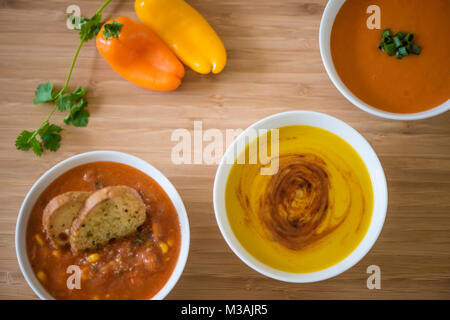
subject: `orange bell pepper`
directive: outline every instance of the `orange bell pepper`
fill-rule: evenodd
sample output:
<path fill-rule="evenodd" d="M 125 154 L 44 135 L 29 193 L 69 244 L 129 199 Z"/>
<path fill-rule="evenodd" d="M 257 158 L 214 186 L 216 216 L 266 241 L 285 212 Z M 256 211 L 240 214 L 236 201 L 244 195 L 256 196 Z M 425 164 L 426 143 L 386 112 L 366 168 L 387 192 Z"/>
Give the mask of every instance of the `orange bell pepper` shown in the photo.
<path fill-rule="evenodd" d="M 159 90 L 166 91 L 176 89 L 181 83 L 184 73 L 184 66 L 164 42 L 149 28 L 127 17 L 121 17 L 105 22 L 96 39 L 97 48 L 101 54 L 114 70 L 127 80 L 139 86 L 153 90 Z M 117 37 L 105 37 L 104 30 L 106 25 L 110 25 L 114 20 L 122 25 Z"/>

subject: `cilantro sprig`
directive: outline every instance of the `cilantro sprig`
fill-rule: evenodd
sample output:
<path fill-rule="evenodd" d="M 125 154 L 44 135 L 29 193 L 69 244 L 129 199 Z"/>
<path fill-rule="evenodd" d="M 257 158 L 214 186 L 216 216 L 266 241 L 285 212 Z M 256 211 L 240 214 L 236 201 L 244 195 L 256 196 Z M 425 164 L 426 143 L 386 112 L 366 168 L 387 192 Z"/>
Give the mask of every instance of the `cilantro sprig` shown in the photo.
<path fill-rule="evenodd" d="M 105 24 L 103 32 L 103 34 L 106 40 L 108 40 L 112 38 L 118 38 L 123 26 L 124 25 L 116 21 L 111 22 L 113 23 Z"/>
<path fill-rule="evenodd" d="M 56 151 L 60 148 L 61 136 L 62 127 L 50 123 L 50 119 L 57 110 L 61 112 L 68 112 L 64 119 L 65 125 L 72 125 L 78 127 L 85 127 L 88 123 L 90 114 L 87 109 L 88 103 L 84 97 L 86 93 L 86 89 L 80 86 L 70 93 L 68 88 L 73 70 L 81 49 L 84 43 L 92 39 L 97 35 L 101 28 L 102 10 L 113 0 L 106 0 L 90 19 L 82 17 L 79 24 L 76 28 L 79 32 L 80 42 L 78 46 L 69 71 L 64 87 L 58 91 L 51 82 L 39 84 L 35 92 L 34 104 L 49 103 L 53 103 L 54 105 L 50 113 L 37 129 L 33 131 L 23 130 L 16 139 L 15 145 L 18 150 L 27 151 L 31 149 L 37 156 L 41 156 L 45 150 Z M 72 18 L 72 23 L 76 20 Z"/>

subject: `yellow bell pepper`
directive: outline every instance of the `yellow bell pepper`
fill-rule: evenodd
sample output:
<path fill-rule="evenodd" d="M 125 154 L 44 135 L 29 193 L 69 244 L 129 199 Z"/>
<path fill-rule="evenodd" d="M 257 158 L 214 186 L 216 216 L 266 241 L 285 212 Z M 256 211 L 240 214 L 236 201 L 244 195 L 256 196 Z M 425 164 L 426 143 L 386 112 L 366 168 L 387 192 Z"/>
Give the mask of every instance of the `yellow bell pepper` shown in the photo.
<path fill-rule="evenodd" d="M 214 30 L 200 13 L 183 0 L 135 0 L 135 9 L 138 17 L 144 25 L 149 27 L 163 39 L 163 40 L 185 64 L 195 71 L 202 74 L 207 74 L 211 72 L 216 74 L 221 72 L 226 64 L 227 57 L 225 48 L 220 38 Z"/>

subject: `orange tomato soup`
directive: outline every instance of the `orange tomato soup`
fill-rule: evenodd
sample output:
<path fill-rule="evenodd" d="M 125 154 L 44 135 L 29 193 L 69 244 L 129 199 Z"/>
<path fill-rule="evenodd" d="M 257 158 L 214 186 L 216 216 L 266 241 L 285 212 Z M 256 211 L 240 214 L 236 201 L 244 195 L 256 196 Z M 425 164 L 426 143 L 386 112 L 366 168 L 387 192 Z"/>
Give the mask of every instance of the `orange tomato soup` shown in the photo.
<path fill-rule="evenodd" d="M 167 282 L 175 267 L 178 258 L 181 241 L 181 234 L 177 212 L 165 191 L 151 178 L 141 171 L 126 165 L 114 162 L 93 162 L 73 168 L 53 181 L 41 195 L 35 204 L 28 222 L 27 235 L 27 252 L 32 267 L 38 279 L 50 294 L 56 299 L 148 299 L 155 295 Z M 53 197 L 68 191 L 94 191 L 100 188 L 115 185 L 126 185 L 138 191 L 146 205 L 147 217 L 145 223 L 133 234 L 123 238 L 113 240 L 101 248 L 76 254 L 68 247 L 58 249 L 51 246 L 43 229 L 42 218 L 44 208 Z M 67 282 L 69 275 L 67 268 L 71 265 L 79 266 L 81 270 L 81 289 L 68 289 Z"/>
<path fill-rule="evenodd" d="M 448 34 L 450 30 L 450 0 L 347 0 L 343 5 L 337 15 L 331 33 L 331 51 L 334 64 L 338 74 L 349 90 L 362 100 L 372 106 L 389 112 L 400 113 L 414 113 L 424 111 L 435 107 L 447 101 L 450 96 L 450 38 Z M 399 31 L 414 33 L 414 42 L 422 48 L 420 55 L 411 54 L 400 60 L 379 50 L 378 45 L 381 41 L 382 30 L 390 28 L 393 34 Z M 370 5 L 378 5 L 381 10 L 381 29 L 369 30 L 365 24 L 370 15 L 365 12 Z"/>

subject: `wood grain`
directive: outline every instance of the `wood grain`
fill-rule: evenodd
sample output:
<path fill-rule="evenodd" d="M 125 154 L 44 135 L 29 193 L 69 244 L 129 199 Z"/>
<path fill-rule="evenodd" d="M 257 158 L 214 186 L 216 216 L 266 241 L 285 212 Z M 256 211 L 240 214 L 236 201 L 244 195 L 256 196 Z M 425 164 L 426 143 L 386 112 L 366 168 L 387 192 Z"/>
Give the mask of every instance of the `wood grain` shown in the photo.
<path fill-rule="evenodd" d="M 151 92 L 132 85 L 113 72 L 97 52 L 93 41 L 83 48 L 70 84 L 87 86 L 91 119 L 88 128 L 64 127 L 62 148 L 56 153 L 47 152 L 42 158 L 15 149 L 14 141 L 20 130 L 36 128 L 49 112 L 49 106 L 36 106 L 31 103 L 38 83 L 49 80 L 62 86 L 77 45 L 77 35 L 65 28 L 65 8 L 75 2 L 64 0 L 46 1 L 0 0 L 0 226 L 0 299 L 37 299 L 20 272 L 15 254 L 14 241 L 15 223 L 20 205 L 31 186 L 46 170 L 67 157 L 90 150 L 116 150 L 130 153 L 146 160 L 161 170 L 176 186 L 185 202 L 191 225 L 191 249 L 185 272 L 168 298 L 216 299 L 304 299 L 308 298 L 341 299 L 359 298 L 366 299 L 430 298 L 450 299 L 450 113 L 426 120 L 407 122 L 390 121 L 366 114 L 349 103 L 335 88 L 327 76 L 320 59 L 318 36 L 320 20 L 326 1 L 318 0 L 226 0 L 189 0 L 191 4 L 203 13 L 222 38 L 228 50 L 229 62 L 223 74 L 202 76 L 189 70 L 180 89 L 169 93 Z M 302 109 L 320 111 L 342 119 L 359 131 L 372 145 L 383 163 L 389 186 L 389 208 L 385 225 L 380 238 L 366 257 L 350 270 L 332 279 L 312 284 L 289 284 L 265 278 L 245 265 L 231 252 L 221 235 L 215 221 L 212 202 L 212 189 L 216 165 L 173 165 L 170 156 L 174 142 L 169 141 L 172 131 L 178 128 L 193 129 L 194 120 L 202 120 L 204 129 L 216 128 L 221 130 L 243 128 L 262 118 L 277 112 Z M 105 10 L 106 18 L 124 15 L 134 18 L 133 1 L 115 1 Z M 366 268 L 373 264 L 380 265 L 382 274 L 382 290 L 366 289 Z M 84 15 L 91 15 L 102 1 L 77 0 Z M 55 121 L 60 124 L 62 116 L 57 114 Z"/>

